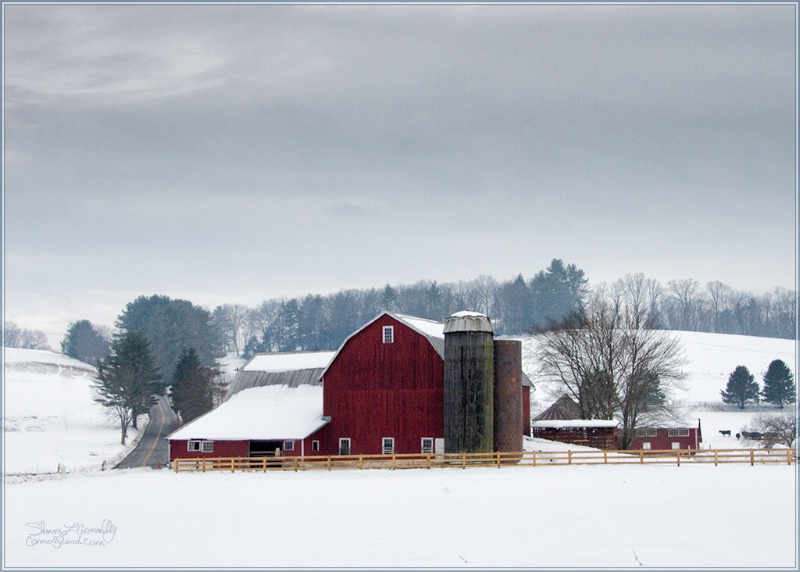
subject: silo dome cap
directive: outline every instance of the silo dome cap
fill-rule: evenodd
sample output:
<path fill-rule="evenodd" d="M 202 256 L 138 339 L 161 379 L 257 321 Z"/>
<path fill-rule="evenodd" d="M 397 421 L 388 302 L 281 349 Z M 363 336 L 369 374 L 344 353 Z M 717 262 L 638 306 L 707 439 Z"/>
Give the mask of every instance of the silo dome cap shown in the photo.
<path fill-rule="evenodd" d="M 487 316 L 478 312 L 468 311 L 460 311 L 452 315 L 446 319 L 444 327 L 444 333 L 461 332 L 486 332 L 493 333 L 491 322 Z"/>

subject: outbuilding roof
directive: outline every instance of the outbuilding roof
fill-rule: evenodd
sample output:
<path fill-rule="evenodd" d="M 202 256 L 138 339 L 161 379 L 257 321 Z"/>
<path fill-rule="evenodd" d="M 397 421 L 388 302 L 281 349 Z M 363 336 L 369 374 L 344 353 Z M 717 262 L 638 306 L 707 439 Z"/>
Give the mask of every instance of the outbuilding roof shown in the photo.
<path fill-rule="evenodd" d="M 337 352 L 329 351 L 313 352 L 267 353 L 257 354 L 241 367 L 230 384 L 224 400 L 228 401 L 232 396 L 246 389 L 257 387 L 280 385 L 294 388 L 304 385 L 319 385 L 322 372 Z"/>
<path fill-rule="evenodd" d="M 186 424 L 168 436 L 168 440 L 186 440 L 193 439 L 216 440 L 293 440 L 304 439 L 329 422 L 322 417 L 323 391 L 321 386 L 303 385 L 297 387 L 273 386 L 253 387 L 239 392 L 215 409 Z"/>
<path fill-rule="evenodd" d="M 534 417 L 533 421 L 548 420 L 559 420 L 576 419 L 580 417 L 580 411 L 577 403 L 564 393 L 556 402 L 554 402 L 551 406 Z"/>

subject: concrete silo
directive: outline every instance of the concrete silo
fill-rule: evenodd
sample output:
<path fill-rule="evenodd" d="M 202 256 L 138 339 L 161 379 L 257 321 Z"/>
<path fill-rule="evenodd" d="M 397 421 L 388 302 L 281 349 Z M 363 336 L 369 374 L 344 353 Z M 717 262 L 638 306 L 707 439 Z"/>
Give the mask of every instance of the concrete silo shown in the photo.
<path fill-rule="evenodd" d="M 444 370 L 444 427 L 445 449 L 448 453 L 467 453 L 494 452 L 494 350 L 493 329 L 487 316 L 473 312 L 459 312 L 448 318 L 444 326 L 445 349 Z"/>

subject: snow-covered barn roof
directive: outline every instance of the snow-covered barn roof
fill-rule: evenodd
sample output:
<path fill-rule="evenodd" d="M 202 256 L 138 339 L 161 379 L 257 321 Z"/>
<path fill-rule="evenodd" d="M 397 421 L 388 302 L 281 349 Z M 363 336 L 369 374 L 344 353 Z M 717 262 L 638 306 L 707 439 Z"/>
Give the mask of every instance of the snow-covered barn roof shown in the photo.
<path fill-rule="evenodd" d="M 316 431 L 329 421 L 322 418 L 323 391 L 321 386 L 303 385 L 296 387 L 273 385 L 272 386 L 254 387 L 239 392 L 215 409 L 185 425 L 168 436 L 169 440 L 203 439 L 208 440 L 288 440 L 303 439 Z"/>
<path fill-rule="evenodd" d="M 265 386 L 280 385 L 291 387 L 298 387 L 302 385 L 317 385 L 325 368 L 337 352 L 329 351 L 311 352 L 271 353 L 257 354 L 243 366 L 239 370 L 229 386 L 224 401 L 228 401 L 232 396 L 246 389 Z"/>
<path fill-rule="evenodd" d="M 532 427 L 541 428 L 573 428 L 577 427 L 584 428 L 592 428 L 617 427 L 619 423 L 615 420 L 604 420 L 594 419 L 590 420 L 578 419 L 551 419 L 547 420 L 532 421 Z"/>

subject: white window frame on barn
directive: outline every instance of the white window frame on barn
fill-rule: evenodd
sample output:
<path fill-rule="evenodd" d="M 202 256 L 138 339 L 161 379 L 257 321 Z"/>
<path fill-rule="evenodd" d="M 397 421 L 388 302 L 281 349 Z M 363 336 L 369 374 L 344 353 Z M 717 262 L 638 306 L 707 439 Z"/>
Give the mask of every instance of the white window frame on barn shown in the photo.
<path fill-rule="evenodd" d="M 642 449 L 645 450 L 651 450 L 651 443 L 649 442 L 643 442 L 642 445 Z"/>
<path fill-rule="evenodd" d="M 202 441 L 201 444 L 201 451 L 204 453 L 210 453 L 214 451 L 214 441 Z"/>
<path fill-rule="evenodd" d="M 392 437 L 383 437 L 382 440 L 382 450 L 384 455 L 393 455 L 395 447 L 395 439 Z"/>
<path fill-rule="evenodd" d="M 636 437 L 657 437 L 657 428 L 641 428 L 636 430 Z"/>
<path fill-rule="evenodd" d="M 288 440 L 284 441 L 284 451 L 293 451 L 294 449 L 294 441 L 293 441 Z"/>
<path fill-rule="evenodd" d="M 312 452 L 318 452 L 320 448 L 320 444 L 319 440 L 313 440 L 312 443 Z"/>
<path fill-rule="evenodd" d="M 432 438 L 421 438 L 421 452 L 424 454 L 429 454 L 433 453 L 434 439 Z"/>
<path fill-rule="evenodd" d="M 394 339 L 393 332 L 394 329 L 393 326 L 383 326 L 382 332 L 383 338 L 383 343 L 385 344 L 389 343 L 393 343 Z"/>
<path fill-rule="evenodd" d="M 681 448 L 680 446 L 680 442 L 672 442 L 671 445 L 672 450 L 677 450 Z"/>
<path fill-rule="evenodd" d="M 201 445 L 202 441 L 198 440 L 189 440 L 187 444 L 187 451 L 196 452 L 200 452 L 201 450 Z"/>
<path fill-rule="evenodd" d="M 350 455 L 352 449 L 351 438 L 339 438 L 339 455 Z M 346 448 L 345 446 L 346 443 Z"/>
<path fill-rule="evenodd" d="M 668 437 L 689 437 L 689 428 L 673 428 L 668 430 Z"/>

